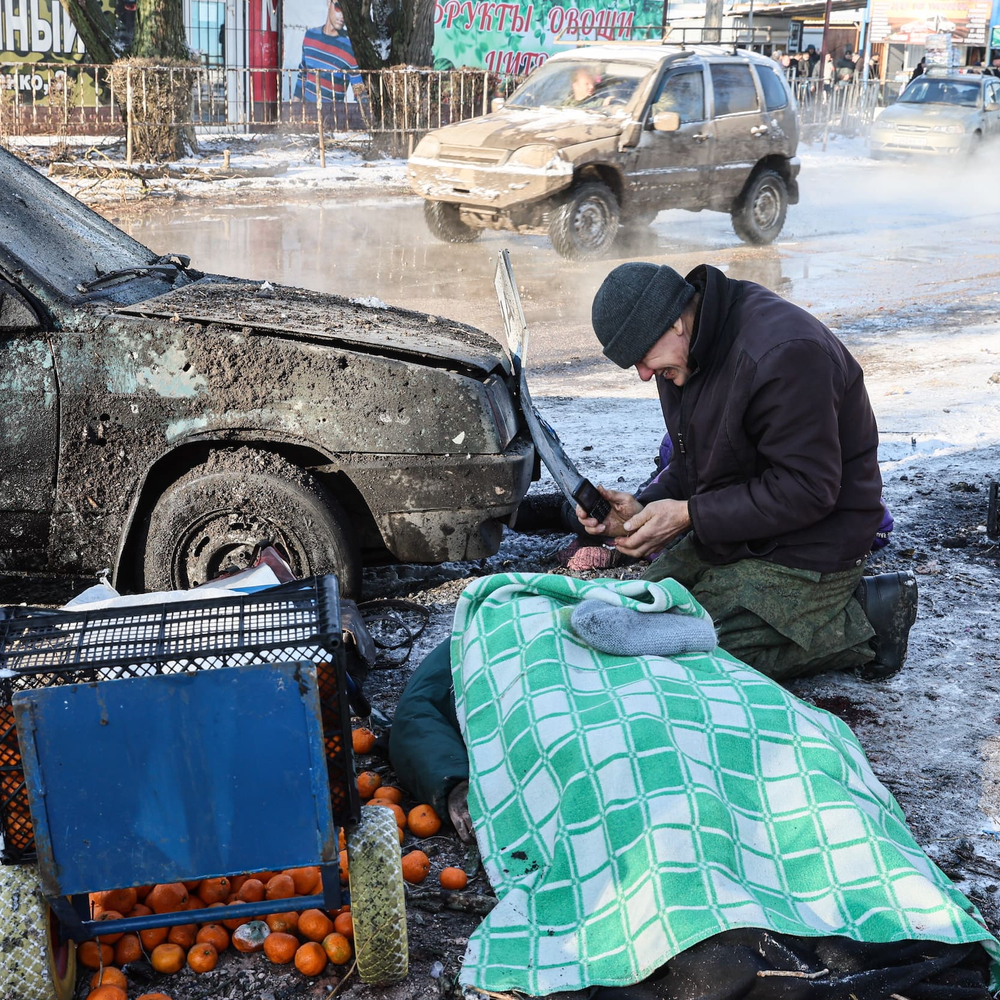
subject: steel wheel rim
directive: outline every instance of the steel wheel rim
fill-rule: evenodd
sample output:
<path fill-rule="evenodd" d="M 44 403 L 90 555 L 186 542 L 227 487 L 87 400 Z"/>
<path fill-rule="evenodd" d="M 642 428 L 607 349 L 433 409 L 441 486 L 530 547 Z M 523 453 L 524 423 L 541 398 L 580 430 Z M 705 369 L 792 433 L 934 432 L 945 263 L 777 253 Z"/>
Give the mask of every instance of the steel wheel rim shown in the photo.
<path fill-rule="evenodd" d="M 301 575 L 308 575 L 309 562 L 305 547 L 297 537 L 291 536 L 282 527 L 266 518 L 240 511 L 222 510 L 206 514 L 197 519 L 182 532 L 178 540 L 171 566 L 171 579 L 178 588 L 185 589 L 201 585 L 233 569 L 243 570 L 253 565 L 254 552 L 261 543 L 281 543 L 294 570 Z"/>
<path fill-rule="evenodd" d="M 610 221 L 610 213 L 607 206 L 603 200 L 598 198 L 588 198 L 580 203 L 576 208 L 573 215 L 573 229 L 578 243 L 581 247 L 591 249 L 601 246 L 605 238 Z"/>
<path fill-rule="evenodd" d="M 756 225 L 762 229 L 766 230 L 774 227 L 779 217 L 781 208 L 781 198 L 776 186 L 772 182 L 767 182 L 759 189 L 753 203 L 752 210 L 753 219 Z"/>

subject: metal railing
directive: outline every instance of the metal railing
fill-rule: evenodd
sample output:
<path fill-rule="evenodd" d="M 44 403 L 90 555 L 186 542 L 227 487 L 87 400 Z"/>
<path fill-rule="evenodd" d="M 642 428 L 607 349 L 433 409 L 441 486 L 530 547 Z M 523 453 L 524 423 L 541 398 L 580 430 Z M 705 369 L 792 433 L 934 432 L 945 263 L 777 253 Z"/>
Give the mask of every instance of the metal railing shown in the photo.
<path fill-rule="evenodd" d="M 173 75 L 177 68 L 132 68 L 123 87 L 122 74 L 102 65 L 36 65 L 29 67 L 0 66 L 0 138 L 15 136 L 106 136 L 126 138 L 134 121 L 196 131 L 234 134 L 264 131 L 289 133 L 347 131 L 413 137 L 440 126 L 488 113 L 493 97 L 507 97 L 518 81 L 477 69 L 443 70 L 400 68 L 360 72 L 361 85 L 355 86 L 341 73 L 310 71 L 307 88 L 298 70 L 240 70 L 200 67 L 184 70 L 185 87 L 190 86 L 190 100 L 182 92 L 180 105 L 152 105 L 146 95 L 155 91 L 148 74 Z M 820 79 L 797 77 L 790 82 L 798 100 L 800 124 L 806 139 L 820 132 L 863 136 L 880 108 L 894 101 L 902 85 L 872 81 L 824 84 Z"/>

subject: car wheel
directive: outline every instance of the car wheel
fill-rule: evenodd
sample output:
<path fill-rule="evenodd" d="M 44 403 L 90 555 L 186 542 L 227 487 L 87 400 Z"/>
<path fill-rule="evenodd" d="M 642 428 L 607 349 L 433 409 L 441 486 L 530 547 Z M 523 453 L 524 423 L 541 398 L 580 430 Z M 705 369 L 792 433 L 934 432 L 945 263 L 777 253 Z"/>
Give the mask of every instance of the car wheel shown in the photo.
<path fill-rule="evenodd" d="M 460 217 L 458 206 L 440 201 L 424 201 L 424 214 L 425 220 L 432 234 L 439 239 L 445 242 L 456 243 L 466 243 L 473 242 L 479 239 L 481 231 L 465 224 Z"/>
<path fill-rule="evenodd" d="M 614 242 L 619 226 L 619 208 L 616 198 L 605 184 L 598 182 L 588 182 L 574 189 L 552 214 L 550 224 L 550 239 L 559 256 L 573 260 L 583 260 L 594 259 L 604 255 Z"/>
<path fill-rule="evenodd" d="M 367 984 L 386 985 L 401 981 L 408 975 L 408 942 L 405 891 L 402 874 L 397 823 L 390 810 L 375 806 L 361 806 L 361 822 L 347 830 L 346 838 L 355 948 L 360 979 Z"/>
<path fill-rule="evenodd" d="M 58 922 L 52 913 L 41 887 L 37 867 L 28 865 L 20 866 L 0 866 L 0 918 L 2 925 L 0 950 L 3 956 L 0 966 L 0 997 L 10 997 L 19 1000 L 70 1000 L 74 993 L 76 974 L 76 945 L 71 941 L 62 939 Z"/>
<path fill-rule="evenodd" d="M 975 131 L 970 138 L 967 154 L 969 159 L 974 159 L 981 153 L 983 145 L 983 132 Z"/>
<path fill-rule="evenodd" d="M 785 220 L 788 202 L 787 188 L 784 179 L 775 170 L 763 169 L 752 177 L 732 212 L 732 222 L 735 233 L 745 242 L 759 245 L 771 243 L 780 233 Z"/>
<path fill-rule="evenodd" d="M 268 453 L 241 450 L 220 453 L 175 481 L 159 497 L 148 518 L 141 564 L 145 590 L 183 590 L 198 586 L 228 571 L 248 568 L 258 544 L 271 542 L 280 546 L 298 578 L 325 573 L 337 574 L 343 596 L 358 596 L 361 584 L 361 562 L 353 531 L 345 511 L 322 487 L 315 478 L 282 458 Z"/>

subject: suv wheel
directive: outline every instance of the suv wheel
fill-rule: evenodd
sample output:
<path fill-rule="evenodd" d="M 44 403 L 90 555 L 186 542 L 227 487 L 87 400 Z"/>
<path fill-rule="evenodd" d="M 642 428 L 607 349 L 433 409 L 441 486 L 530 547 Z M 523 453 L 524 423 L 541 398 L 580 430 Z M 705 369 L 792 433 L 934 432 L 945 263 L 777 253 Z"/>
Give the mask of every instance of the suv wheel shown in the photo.
<path fill-rule="evenodd" d="M 553 212 L 550 223 L 550 239 L 557 253 L 562 257 L 573 260 L 585 260 L 599 258 L 610 248 L 616 237 L 619 225 L 619 208 L 616 198 L 605 184 L 598 182 L 590 182 L 581 185 L 573 190 L 565 201 Z"/>
<path fill-rule="evenodd" d="M 786 216 L 788 201 L 787 189 L 784 179 L 775 170 L 763 169 L 752 177 L 732 213 L 732 222 L 735 233 L 745 242 L 759 245 L 771 243 L 781 232 Z"/>
<path fill-rule="evenodd" d="M 465 224 L 460 218 L 458 206 L 440 201 L 424 201 L 424 214 L 425 220 L 432 234 L 439 239 L 445 242 L 456 243 L 467 243 L 476 241 L 480 237 L 481 231 Z"/>
<path fill-rule="evenodd" d="M 297 578 L 329 572 L 337 574 L 343 596 L 358 596 L 361 582 L 361 563 L 353 529 L 344 510 L 311 475 L 276 455 L 245 450 L 217 454 L 167 487 L 157 501 L 147 521 L 144 551 L 139 556 L 145 590 L 190 589 L 218 576 L 221 572 L 248 568 L 257 545 L 267 542 L 281 545 Z"/>

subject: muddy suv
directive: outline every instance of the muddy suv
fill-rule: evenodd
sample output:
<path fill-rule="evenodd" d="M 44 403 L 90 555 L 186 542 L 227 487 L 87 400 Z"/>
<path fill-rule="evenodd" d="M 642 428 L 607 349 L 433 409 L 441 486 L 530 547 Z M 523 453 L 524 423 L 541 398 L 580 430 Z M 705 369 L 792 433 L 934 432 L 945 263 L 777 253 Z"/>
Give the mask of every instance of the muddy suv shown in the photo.
<path fill-rule="evenodd" d="M 794 96 L 772 60 L 752 53 L 707 46 L 680 48 L 608 45 L 577 49 L 553 57 L 531 74 L 504 105 L 495 100 L 492 114 L 441 128 L 423 137 L 409 158 L 410 187 L 425 199 L 425 217 L 433 234 L 449 242 L 470 242 L 486 228 L 549 235 L 558 254 L 571 259 L 592 259 L 608 251 L 622 227 L 647 225 L 664 208 L 729 212 L 736 234 L 747 243 L 764 244 L 774 240 L 782 230 L 788 205 L 798 202 L 797 120 Z"/>

